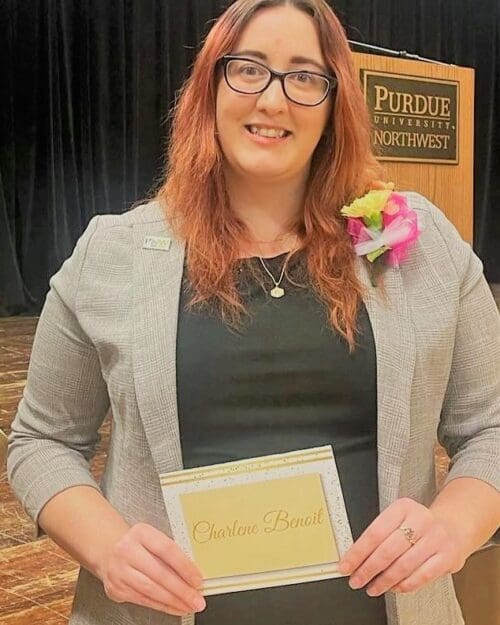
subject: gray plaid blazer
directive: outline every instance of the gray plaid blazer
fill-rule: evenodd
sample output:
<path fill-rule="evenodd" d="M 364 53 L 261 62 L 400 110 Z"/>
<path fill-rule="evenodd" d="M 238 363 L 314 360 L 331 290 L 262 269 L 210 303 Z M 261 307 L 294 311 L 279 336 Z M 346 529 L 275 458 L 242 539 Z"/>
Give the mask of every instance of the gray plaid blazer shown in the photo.
<path fill-rule="evenodd" d="M 175 362 L 177 315 L 185 246 L 169 234 L 159 205 L 152 201 L 123 214 L 94 216 L 71 256 L 51 279 L 50 288 L 37 328 L 24 394 L 12 427 L 9 444 L 8 469 L 9 481 L 28 514 L 36 521 L 45 503 L 63 489 L 81 484 L 97 487 L 130 524 L 145 521 L 170 534 L 169 524 L 157 475 L 182 468 L 177 411 Z M 437 436 L 453 459 L 447 480 L 470 475 L 499 488 L 498 454 L 500 439 L 500 319 L 480 261 L 441 212 L 423 197 L 410 192 L 406 195 L 426 226 L 421 237 L 401 269 L 389 269 L 386 274 L 386 301 L 371 285 L 363 262 L 359 262 L 359 276 L 368 289 L 365 301 L 376 341 L 378 404 L 378 476 L 381 509 L 400 497 L 410 497 L 428 506 L 435 496 L 434 445 Z M 118 604 L 108 599 L 99 580 L 81 568 L 70 623 L 74 625 L 172 625 L 182 623 L 180 619 L 131 604 Z M 449 574 L 414 593 L 385 595 L 389 625 L 464 625 Z M 91 476 L 88 464 L 97 443 L 99 427 L 110 407 L 113 415 L 112 435 L 105 471 L 99 486 Z M 147 236 L 171 236 L 170 249 L 149 249 L 143 242 Z M 181 619 L 183 625 L 192 624 L 192 617 Z"/>

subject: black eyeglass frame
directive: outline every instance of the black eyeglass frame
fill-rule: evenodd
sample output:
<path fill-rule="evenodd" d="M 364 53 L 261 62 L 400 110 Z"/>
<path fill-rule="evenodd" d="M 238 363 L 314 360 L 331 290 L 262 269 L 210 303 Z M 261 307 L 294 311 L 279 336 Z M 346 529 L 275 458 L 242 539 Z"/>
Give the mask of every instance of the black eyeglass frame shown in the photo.
<path fill-rule="evenodd" d="M 285 72 L 280 72 L 272 69 L 263 63 L 251 58 L 235 55 L 224 55 L 218 59 L 217 64 L 221 64 L 223 68 L 224 77 L 227 84 L 233 91 L 248 95 L 255 95 L 264 92 L 275 78 L 278 78 L 281 84 L 283 92 L 288 99 L 297 105 L 309 107 L 314 107 L 319 105 L 324 102 L 329 95 L 336 87 L 338 82 L 336 77 L 318 72 L 307 70 L 296 70 Z M 230 84 L 227 73 L 227 69 L 228 63 L 233 60 L 240 60 L 247 61 L 260 66 L 267 70 L 270 74 L 269 79 L 264 87 L 254 92 L 243 91 L 235 88 Z M 285 80 L 287 76 L 296 74 L 309 74 L 321 77 L 328 81 L 328 87 L 323 98 L 318 102 L 314 104 L 306 104 L 302 102 L 298 102 L 288 95 L 285 86 Z"/>

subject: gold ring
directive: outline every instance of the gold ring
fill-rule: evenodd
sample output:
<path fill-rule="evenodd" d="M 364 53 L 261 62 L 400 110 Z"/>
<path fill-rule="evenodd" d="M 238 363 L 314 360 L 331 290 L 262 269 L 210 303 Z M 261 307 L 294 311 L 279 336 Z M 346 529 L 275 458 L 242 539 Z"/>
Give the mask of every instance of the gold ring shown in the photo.
<path fill-rule="evenodd" d="M 409 541 L 412 546 L 416 544 L 417 540 L 415 534 L 415 532 L 412 528 L 408 527 L 402 526 L 398 529 L 404 534 L 405 538 Z"/>

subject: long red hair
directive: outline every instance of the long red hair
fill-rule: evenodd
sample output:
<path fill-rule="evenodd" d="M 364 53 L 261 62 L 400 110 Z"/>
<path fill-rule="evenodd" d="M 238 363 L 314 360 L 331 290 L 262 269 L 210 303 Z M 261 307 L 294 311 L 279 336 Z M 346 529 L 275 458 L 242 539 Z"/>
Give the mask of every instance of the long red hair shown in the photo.
<path fill-rule="evenodd" d="M 242 240 L 248 235 L 246 228 L 231 209 L 223 172 L 223 154 L 216 135 L 216 92 L 220 75 L 217 69 L 217 59 L 231 51 L 241 32 L 259 9 L 284 5 L 293 6 L 311 16 L 316 24 L 323 55 L 329 69 L 338 80 L 331 117 L 313 155 L 304 204 L 302 222 L 299 227 L 306 256 L 309 279 L 317 295 L 327 306 L 331 325 L 346 339 L 352 351 L 355 344 L 357 310 L 364 290 L 356 274 L 354 250 L 339 208 L 368 191 L 373 180 L 381 178 L 383 171 L 371 148 L 371 124 L 344 30 L 335 14 L 324 0 L 237 0 L 223 14 L 211 29 L 197 57 L 190 76 L 182 88 L 173 111 L 165 180 L 156 193 L 156 199 L 163 203 L 167 220 L 174 233 L 186 242 L 186 261 L 192 292 L 191 306 L 213 304 L 229 325 L 238 325 L 245 310 L 236 286 L 235 265 Z"/>

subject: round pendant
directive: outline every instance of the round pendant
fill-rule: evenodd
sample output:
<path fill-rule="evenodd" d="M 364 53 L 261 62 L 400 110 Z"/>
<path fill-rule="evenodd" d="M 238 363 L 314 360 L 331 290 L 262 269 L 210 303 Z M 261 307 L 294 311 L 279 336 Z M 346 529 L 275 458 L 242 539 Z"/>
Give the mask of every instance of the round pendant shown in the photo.
<path fill-rule="evenodd" d="M 271 296 L 274 298 L 279 298 L 283 297 L 285 293 L 284 289 L 278 286 L 275 286 L 270 292 Z"/>

